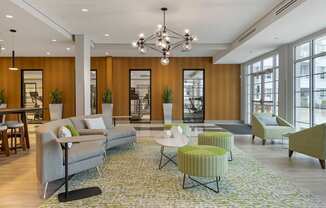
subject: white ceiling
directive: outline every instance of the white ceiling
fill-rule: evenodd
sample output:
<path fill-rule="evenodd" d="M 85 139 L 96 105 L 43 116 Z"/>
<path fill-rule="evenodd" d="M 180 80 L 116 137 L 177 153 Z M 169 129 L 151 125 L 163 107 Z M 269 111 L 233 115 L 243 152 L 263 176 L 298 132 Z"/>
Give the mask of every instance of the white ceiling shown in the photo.
<path fill-rule="evenodd" d="M 0 13 L 1 29 L 0 38 L 6 39 L 5 44 L 7 49 L 9 39 L 8 28 L 13 26 L 18 30 L 16 48 L 17 56 L 45 56 L 47 51 L 51 52 L 51 56 L 74 56 L 73 44 L 69 39 L 16 5 L 26 4 L 43 14 L 72 34 L 87 34 L 94 42 L 96 46 L 91 53 L 96 56 L 104 56 L 106 51 L 113 56 L 139 56 L 136 50 L 130 48 L 130 43 L 137 38 L 138 34 L 142 32 L 148 34 L 154 31 L 157 24 L 162 23 L 162 14 L 160 10 L 162 6 L 168 6 L 167 23 L 171 28 L 181 31 L 187 28 L 200 38 L 191 53 L 174 53 L 173 56 L 212 56 L 218 51 L 224 49 L 243 31 L 263 16 L 272 8 L 281 2 L 281 0 L 192 0 L 190 4 L 189 0 L 161 0 L 157 1 L 149 0 L 136 1 L 132 0 L 94 0 L 90 1 L 82 0 L 1 0 Z M 8 12 L 15 17 L 9 20 L 4 17 Z M 88 8 L 88 12 L 81 12 L 81 8 Z M 147 54 L 149 56 L 158 56 L 155 52 Z M 52 43 L 50 39 L 57 39 L 57 43 Z M 68 47 L 73 48 L 69 52 L 65 50 Z M 103 35 L 107 33 L 111 35 L 107 38 Z M 4 55 L 9 55 L 8 51 Z"/>
<path fill-rule="evenodd" d="M 306 0 L 296 8 L 286 15 L 273 23 L 269 25 L 264 30 L 257 34 L 242 45 L 235 49 L 231 51 L 225 56 L 220 59 L 217 63 L 243 63 L 258 56 L 266 53 L 276 49 L 284 44 L 290 43 L 313 33 L 326 28 L 326 14 L 325 10 L 326 6 L 326 0 Z"/>
<path fill-rule="evenodd" d="M 186 28 L 191 30 L 199 39 L 198 43 L 193 45 L 193 50 L 188 53 L 177 51 L 171 54 L 175 56 L 184 56 L 203 57 L 212 56 L 226 49 L 245 31 L 262 18 L 276 6 L 280 4 L 283 0 L 161 0 L 144 0 L 140 1 L 130 0 L 54 0 L 0 0 L 0 41 L 0 46 L 5 47 L 4 51 L 0 51 L 0 56 L 9 56 L 12 47 L 9 29 L 14 28 L 18 30 L 15 40 L 15 48 L 17 56 L 74 56 L 74 44 L 69 36 L 73 34 L 87 34 L 95 44 L 92 50 L 92 56 L 142 56 L 131 46 L 131 42 L 135 40 L 139 33 L 151 34 L 155 29 L 157 24 L 162 23 L 162 15 L 160 8 L 164 6 L 168 7 L 167 20 L 168 27 L 182 32 Z M 275 49 L 283 44 L 291 42 L 326 27 L 326 11 L 326 0 L 307 0 L 285 16 L 269 25 L 263 30 L 255 35 L 243 44 L 227 53 L 218 63 L 242 63 L 254 57 Z M 160 56 L 152 51 L 144 56 Z M 6 13 L 15 17 L 11 19 L 5 18 Z M 82 8 L 87 8 L 89 12 L 81 12 Z M 55 38 L 57 42 L 50 42 Z M 105 37 L 106 32 L 110 37 Z M 69 52 L 65 48 L 70 48 Z"/>

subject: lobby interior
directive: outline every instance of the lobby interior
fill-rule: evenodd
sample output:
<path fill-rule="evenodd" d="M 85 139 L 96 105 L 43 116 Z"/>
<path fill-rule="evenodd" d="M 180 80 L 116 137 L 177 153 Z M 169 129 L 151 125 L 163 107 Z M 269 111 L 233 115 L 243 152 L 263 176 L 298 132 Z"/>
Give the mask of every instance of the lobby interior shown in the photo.
<path fill-rule="evenodd" d="M 326 207 L 326 180 L 325 176 L 326 144 L 326 26 L 326 0 L 246 0 L 236 1 L 224 0 L 166 1 L 96 0 L 92 1 L 72 0 L 1 0 L 0 8 L 0 207 L 176 207 Z"/>

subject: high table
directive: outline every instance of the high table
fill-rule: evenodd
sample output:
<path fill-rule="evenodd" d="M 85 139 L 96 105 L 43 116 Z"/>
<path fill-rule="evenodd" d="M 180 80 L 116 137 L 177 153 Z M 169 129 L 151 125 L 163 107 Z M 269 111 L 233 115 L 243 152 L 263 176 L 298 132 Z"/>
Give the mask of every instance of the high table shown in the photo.
<path fill-rule="evenodd" d="M 28 125 L 26 113 L 39 111 L 43 109 L 41 108 L 2 108 L 4 109 L 0 109 L 0 116 L 11 114 L 17 114 L 21 115 L 21 119 L 24 124 L 24 131 L 26 142 L 26 146 L 29 150 L 30 149 L 30 145 L 28 129 Z"/>

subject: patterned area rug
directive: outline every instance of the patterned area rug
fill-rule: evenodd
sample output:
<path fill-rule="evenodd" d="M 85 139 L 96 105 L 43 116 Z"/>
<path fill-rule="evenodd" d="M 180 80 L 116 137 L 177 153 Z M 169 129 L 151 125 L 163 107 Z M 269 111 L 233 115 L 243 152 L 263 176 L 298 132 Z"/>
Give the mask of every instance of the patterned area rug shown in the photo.
<path fill-rule="evenodd" d="M 56 194 L 43 203 L 42 208 L 57 207 L 147 207 L 155 208 L 158 207 L 183 207 L 187 208 L 192 207 L 242 207 L 278 207 L 326 207 L 319 199 L 306 190 L 300 189 L 283 178 L 273 173 L 269 170 L 261 166 L 257 161 L 235 147 L 234 154 L 234 161 L 229 163 L 229 172 L 226 178 L 222 178 L 220 185 L 220 193 L 217 194 L 204 188 L 199 187 L 192 189 L 183 190 L 181 186 L 183 176 L 172 163 L 158 171 L 159 155 L 160 147 L 154 142 L 152 138 L 143 138 L 138 140 L 138 144 L 134 147 L 119 149 L 111 151 L 109 155 L 110 159 L 105 163 L 102 178 L 97 174 L 96 170 L 90 170 L 75 176 L 70 180 L 70 189 L 93 186 L 95 185 L 101 187 L 103 194 L 92 198 L 66 203 L 59 203 Z M 62 187 L 60 191 L 64 191 Z"/>

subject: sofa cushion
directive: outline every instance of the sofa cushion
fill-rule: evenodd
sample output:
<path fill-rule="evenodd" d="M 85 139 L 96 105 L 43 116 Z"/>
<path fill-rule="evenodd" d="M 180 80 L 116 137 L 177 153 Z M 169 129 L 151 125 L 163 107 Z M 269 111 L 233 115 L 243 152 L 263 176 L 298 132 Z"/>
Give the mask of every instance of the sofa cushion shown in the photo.
<path fill-rule="evenodd" d="M 112 128 L 112 117 L 110 115 L 96 114 L 95 115 L 91 115 L 84 117 L 87 118 L 97 118 L 101 117 L 103 120 L 106 127 L 106 129 L 108 129 Z"/>
<path fill-rule="evenodd" d="M 100 118 L 85 118 L 85 122 L 88 129 L 104 129 L 102 130 L 106 129 L 106 127 L 102 118 L 103 117 L 98 117 Z"/>
<path fill-rule="evenodd" d="M 127 137 L 136 136 L 136 131 L 135 129 L 131 127 L 118 126 L 108 130 L 108 135 L 107 135 L 109 140 L 120 139 L 118 138 Z"/>
<path fill-rule="evenodd" d="M 74 143 L 74 144 L 69 150 L 68 161 L 70 163 L 68 164 L 77 162 L 94 157 L 104 154 L 105 149 L 104 142 L 102 141 L 97 141 L 95 142 L 90 142 Z"/>
<path fill-rule="evenodd" d="M 267 126 L 278 126 L 277 117 L 275 116 L 260 116 L 260 120 Z"/>
<path fill-rule="evenodd" d="M 45 124 L 44 123 L 44 127 L 49 129 L 53 134 L 57 136 L 58 131 L 60 127 L 68 125 L 72 125 L 72 123 L 70 119 L 62 119 L 60 120 L 52 121 Z"/>
<path fill-rule="evenodd" d="M 80 136 L 80 135 L 77 129 L 72 125 L 66 125 L 65 127 L 70 130 L 72 136 Z"/>
<path fill-rule="evenodd" d="M 74 126 L 77 130 L 81 129 L 85 129 L 87 128 L 85 123 L 84 118 L 83 116 L 78 116 L 80 117 L 74 117 L 70 118 L 70 119 Z"/>

